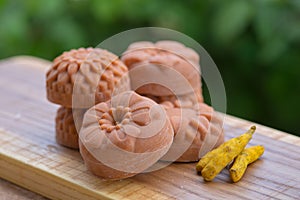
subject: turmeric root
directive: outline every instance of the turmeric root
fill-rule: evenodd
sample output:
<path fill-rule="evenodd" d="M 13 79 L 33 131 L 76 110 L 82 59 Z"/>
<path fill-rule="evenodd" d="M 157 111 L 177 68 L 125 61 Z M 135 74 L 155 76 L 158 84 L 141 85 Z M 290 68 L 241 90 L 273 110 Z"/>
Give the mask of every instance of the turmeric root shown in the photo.
<path fill-rule="evenodd" d="M 253 146 L 243 150 L 239 155 L 238 155 L 229 171 L 230 171 L 230 175 L 233 182 L 237 182 L 241 179 L 243 175 L 246 170 L 247 166 L 248 165 L 253 162 L 257 160 L 264 152 L 264 147 L 259 145 L 260 146 Z"/>
<path fill-rule="evenodd" d="M 220 173 L 221 170 L 237 156 L 241 153 L 247 144 L 251 139 L 254 132 L 255 132 L 256 128 L 257 127 L 253 126 L 247 132 L 239 136 L 240 137 L 233 138 L 227 141 L 221 145 L 216 149 L 208 153 L 200 160 L 196 166 L 196 171 L 201 171 L 201 175 L 203 176 L 204 180 L 209 181 L 213 180 L 216 175 Z"/>
<path fill-rule="evenodd" d="M 219 148 L 217 148 L 209 152 L 204 156 L 200 159 L 196 166 L 196 170 L 199 172 L 201 172 L 206 165 L 208 164 L 211 159 L 221 152 Z"/>

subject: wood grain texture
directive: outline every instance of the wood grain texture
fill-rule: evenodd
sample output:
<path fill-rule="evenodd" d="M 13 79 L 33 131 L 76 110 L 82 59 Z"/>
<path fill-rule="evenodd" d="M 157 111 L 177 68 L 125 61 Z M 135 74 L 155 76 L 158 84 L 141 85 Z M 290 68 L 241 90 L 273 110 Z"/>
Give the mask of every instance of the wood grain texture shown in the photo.
<path fill-rule="evenodd" d="M 1 178 L 0 179 L 0 199 L 3 200 L 47 200 L 47 198 L 28 190 L 24 188 L 18 186 Z"/>
<path fill-rule="evenodd" d="M 0 177 L 53 199 L 194 199 L 299 199 L 300 195 L 300 138 L 257 124 L 257 131 L 251 140 L 250 145 L 264 144 L 266 150 L 261 159 L 251 165 L 241 181 L 233 184 L 230 180 L 228 170 L 224 170 L 211 183 L 204 182 L 201 176 L 197 175 L 195 169 L 195 163 L 175 163 L 163 169 L 149 173 L 140 174 L 132 178 L 119 181 L 106 181 L 94 176 L 86 170 L 79 153 L 56 144 L 54 132 L 54 119 L 57 106 L 47 101 L 45 91 L 45 72 L 50 63 L 46 61 L 30 57 L 16 57 L 0 62 L 0 89 L 1 95 L 0 104 Z M 243 120 L 227 115 L 224 126 L 227 139 L 239 135 L 255 123 Z"/>

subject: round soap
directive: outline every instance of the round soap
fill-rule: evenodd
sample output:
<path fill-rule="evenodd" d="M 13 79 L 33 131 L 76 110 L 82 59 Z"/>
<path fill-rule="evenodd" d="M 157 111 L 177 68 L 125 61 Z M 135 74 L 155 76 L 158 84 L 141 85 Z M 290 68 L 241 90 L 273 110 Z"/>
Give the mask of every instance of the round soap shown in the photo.
<path fill-rule="evenodd" d="M 123 54 L 121 59 L 128 67 L 131 80 L 131 88 L 140 94 L 145 94 L 157 96 L 182 95 L 198 91 L 202 92 L 200 75 L 201 77 L 199 62 L 199 56 L 195 51 L 175 41 L 159 41 L 155 43 L 154 43 L 144 41 L 131 44 Z"/>
<path fill-rule="evenodd" d="M 78 132 L 77 130 L 80 130 L 81 125 L 83 118 L 84 112 L 87 110 L 83 109 L 74 109 L 72 112 L 72 109 L 63 107 L 61 107 L 57 110 L 57 114 L 55 119 L 56 125 L 56 139 L 57 143 L 66 147 L 77 149 L 79 148 L 78 137 Z M 73 113 L 75 117 L 77 124 L 77 129 L 74 120 Z"/>
<path fill-rule="evenodd" d="M 79 136 L 80 151 L 85 163 L 87 167 L 92 173 L 105 179 L 121 179 L 133 176 L 146 170 L 158 161 L 169 149 L 172 143 L 174 135 L 172 126 L 165 112 L 164 108 L 148 98 L 139 95 L 133 91 L 129 91 L 113 96 L 111 100 L 96 105 L 87 111 L 84 117 L 83 124 Z"/>
<path fill-rule="evenodd" d="M 224 139 L 223 126 L 223 119 L 219 114 L 215 112 L 213 108 L 203 103 L 199 103 L 196 109 L 184 108 L 166 108 L 167 114 L 172 124 L 175 134 L 173 143 L 169 151 L 162 159 L 167 161 L 188 162 L 198 161 L 199 159 L 209 151 L 223 143 Z"/>
<path fill-rule="evenodd" d="M 127 68 L 117 56 L 112 53 L 102 49 L 94 48 L 81 48 L 79 49 L 66 52 L 54 59 L 53 64 L 46 74 L 47 97 L 49 101 L 70 108 L 89 108 L 97 103 L 109 100 L 112 94 L 130 90 L 130 82 Z"/>
<path fill-rule="evenodd" d="M 201 93 L 199 92 L 195 93 L 193 93 L 182 95 L 174 96 L 176 95 L 161 96 L 147 95 L 143 95 L 153 100 L 157 103 L 165 107 L 166 108 L 192 108 L 192 109 L 197 107 L 199 102 L 203 102 L 203 98 Z"/>

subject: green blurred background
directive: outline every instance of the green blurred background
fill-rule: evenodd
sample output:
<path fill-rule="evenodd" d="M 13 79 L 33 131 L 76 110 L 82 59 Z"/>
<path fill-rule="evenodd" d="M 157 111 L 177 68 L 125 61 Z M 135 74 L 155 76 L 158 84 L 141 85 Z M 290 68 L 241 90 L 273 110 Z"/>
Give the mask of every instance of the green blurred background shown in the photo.
<path fill-rule="evenodd" d="M 228 1 L 210 0 L 206 1 L 146 0 L 26 0 L 0 0 L 0 59 L 16 55 L 24 54 L 36 56 L 51 60 L 62 52 L 73 48 L 95 46 L 103 40 L 119 32 L 136 27 L 155 26 L 173 29 L 181 32 L 191 37 L 200 43 L 210 54 L 216 63 L 222 75 L 226 88 L 229 114 L 257 122 L 298 135 L 300 135 L 300 121 L 298 117 L 300 109 L 300 0 L 232 0 Z"/>

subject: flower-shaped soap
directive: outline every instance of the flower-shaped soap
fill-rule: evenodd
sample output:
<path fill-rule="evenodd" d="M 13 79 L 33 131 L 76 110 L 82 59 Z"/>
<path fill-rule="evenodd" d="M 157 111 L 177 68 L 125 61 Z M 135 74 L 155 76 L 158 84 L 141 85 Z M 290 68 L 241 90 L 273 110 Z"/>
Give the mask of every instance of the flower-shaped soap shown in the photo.
<path fill-rule="evenodd" d="M 174 134 L 172 126 L 163 107 L 159 105 L 150 99 L 139 95 L 132 91 L 129 91 L 113 96 L 111 100 L 96 105 L 87 111 L 84 117 L 83 124 L 79 135 L 80 151 L 86 165 L 89 170 L 94 174 L 106 179 L 120 179 L 132 176 L 145 170 L 150 167 L 160 159 L 169 149 L 172 143 Z"/>
<path fill-rule="evenodd" d="M 60 107 L 57 111 L 57 114 L 55 119 L 56 125 L 56 139 L 57 143 L 70 148 L 77 149 L 79 148 L 78 137 L 78 131 L 80 130 L 84 113 L 85 113 L 86 109 L 73 109 L 73 112 L 71 108 Z M 74 117 L 75 117 L 76 123 L 75 125 Z M 78 127 L 75 126 L 77 125 Z"/>
<path fill-rule="evenodd" d="M 130 82 L 127 68 L 117 56 L 105 50 L 94 48 L 79 48 L 81 49 L 65 52 L 54 60 L 52 66 L 46 74 L 47 97 L 49 101 L 70 108 L 88 108 L 100 102 L 106 101 L 110 99 L 112 94 L 130 90 Z"/>
<path fill-rule="evenodd" d="M 222 118 L 219 114 L 215 112 L 213 108 L 203 103 L 199 103 L 196 108 L 192 109 L 188 108 L 166 108 L 167 114 L 172 124 L 175 134 L 173 143 L 169 151 L 162 159 L 163 160 L 185 162 L 197 161 L 204 155 L 209 151 L 223 143 L 224 139 L 223 127 L 223 122 Z"/>
<path fill-rule="evenodd" d="M 143 95 L 153 100 L 157 103 L 165 107 L 166 108 L 197 108 L 199 102 L 203 102 L 203 100 L 202 93 L 201 95 L 198 91 L 197 93 L 193 93 L 182 95 L 174 96 L 176 95 L 161 96 L 147 95 Z"/>

